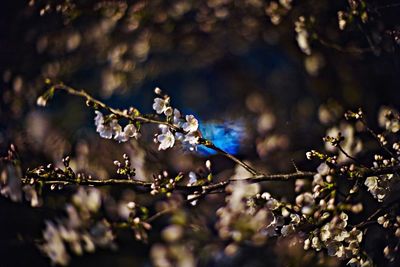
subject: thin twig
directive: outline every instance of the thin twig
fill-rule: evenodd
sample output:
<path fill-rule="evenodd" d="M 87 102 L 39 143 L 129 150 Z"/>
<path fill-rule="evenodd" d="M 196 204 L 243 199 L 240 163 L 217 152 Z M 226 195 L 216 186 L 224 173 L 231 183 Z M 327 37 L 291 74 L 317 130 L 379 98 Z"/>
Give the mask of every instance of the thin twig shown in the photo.
<path fill-rule="evenodd" d="M 378 136 L 373 130 L 369 128 L 365 119 L 362 119 L 361 121 L 363 125 L 369 134 L 377 141 L 379 145 L 384 151 L 398 162 L 400 162 L 399 161 L 395 155 L 384 145 L 383 145 Z"/>

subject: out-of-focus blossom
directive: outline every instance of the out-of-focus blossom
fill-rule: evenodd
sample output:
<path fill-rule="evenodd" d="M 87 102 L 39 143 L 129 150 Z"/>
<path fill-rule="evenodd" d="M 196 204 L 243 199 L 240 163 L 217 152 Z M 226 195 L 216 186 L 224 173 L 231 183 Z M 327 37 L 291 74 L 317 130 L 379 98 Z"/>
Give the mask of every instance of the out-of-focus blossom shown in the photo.
<path fill-rule="evenodd" d="M 306 19 L 304 16 L 300 16 L 296 22 L 295 23 L 295 30 L 297 34 L 296 38 L 298 45 L 302 52 L 306 54 L 307 55 L 311 55 L 311 49 L 309 41 L 310 35 L 307 28 L 306 23 Z"/>
<path fill-rule="evenodd" d="M 397 110 L 384 106 L 382 108 L 381 106 L 378 116 L 378 121 L 380 126 L 393 133 L 397 133 L 400 129 L 400 116 Z"/>

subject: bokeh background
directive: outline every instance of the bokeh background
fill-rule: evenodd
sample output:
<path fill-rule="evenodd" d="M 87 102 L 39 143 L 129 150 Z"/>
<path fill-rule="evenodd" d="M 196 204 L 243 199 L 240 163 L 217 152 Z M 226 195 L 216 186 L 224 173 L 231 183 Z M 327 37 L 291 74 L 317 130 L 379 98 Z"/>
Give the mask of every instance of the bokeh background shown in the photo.
<path fill-rule="evenodd" d="M 315 166 L 305 160 L 305 152 L 310 149 L 323 147 L 321 140 L 327 128 L 335 124 L 347 109 L 363 108 L 372 127 L 376 126 L 376 114 L 381 105 L 397 107 L 400 103 L 400 60 L 396 34 L 399 28 L 398 12 L 400 8 L 376 8 L 396 1 L 367 1 L 371 9 L 369 21 L 361 26 L 351 25 L 342 32 L 338 26 L 337 12 L 348 8 L 348 1 L 295 1 L 290 9 L 283 9 L 278 25 L 269 11 L 270 1 L 253 0 L 163 1 L 33 1 L 1 1 L 0 13 L 0 151 L 4 154 L 11 143 L 16 145 L 24 168 L 32 168 L 45 163 L 60 164 L 63 155 L 71 155 L 75 168 L 86 171 L 102 178 L 116 172 L 112 162 L 124 153 L 129 153 L 138 159 L 134 161 L 142 179 L 153 172 L 166 169 L 171 172 L 188 171 L 199 167 L 205 160 L 204 155 L 183 152 L 178 149 L 159 153 L 151 138 L 155 128 L 146 127 L 140 143 L 121 145 L 97 136 L 93 122 L 94 114 L 86 108 L 82 100 L 58 93 L 46 108 L 36 107 L 36 98 L 45 91 L 44 78 L 63 82 L 75 88 L 82 88 L 112 106 L 122 108 L 133 106 L 144 112 L 150 112 L 156 85 L 171 97 L 173 105 L 185 113 L 194 114 L 202 121 L 224 122 L 231 121 L 243 123 L 246 133 L 237 156 L 268 172 L 283 172 L 293 170 L 292 160 L 304 170 Z M 43 197 L 50 203 L 43 207 L 32 209 L 26 204 L 13 203 L 7 199 L 0 197 L 0 266 L 49 266 L 49 261 L 35 248 L 35 240 L 40 237 L 44 220 L 62 214 L 61 208 L 73 189 L 68 189 L 58 192 L 49 192 Z M 120 236 L 119 251 L 101 251 L 96 254 L 73 258 L 72 266 L 151 266 L 148 257 L 149 245 L 134 241 L 128 232 Z M 205 266 L 223 265 L 238 266 L 265 266 L 265 255 L 274 253 L 275 247 L 245 249 L 234 259 L 208 262 Z M 297 44 L 294 23 L 300 15 L 314 16 L 317 22 L 313 27 L 319 38 L 311 43 L 312 55 L 303 54 Z M 221 156 L 210 156 L 215 173 L 231 174 L 234 165 Z M 293 185 L 287 186 L 277 183 L 270 186 L 279 194 L 293 197 Z M 285 255 L 271 257 L 271 266 L 296 263 L 285 263 Z M 123 194 L 124 189 L 118 188 L 110 191 L 117 198 Z"/>

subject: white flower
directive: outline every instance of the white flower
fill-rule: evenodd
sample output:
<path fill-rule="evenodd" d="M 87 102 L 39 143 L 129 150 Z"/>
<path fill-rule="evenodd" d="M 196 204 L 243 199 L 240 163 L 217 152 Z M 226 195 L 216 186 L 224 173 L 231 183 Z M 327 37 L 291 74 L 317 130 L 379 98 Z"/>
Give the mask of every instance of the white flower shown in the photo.
<path fill-rule="evenodd" d="M 63 265 L 67 265 L 69 261 L 69 257 L 66 250 L 64 243 L 60 234 L 56 226 L 52 222 L 46 221 L 46 228 L 43 235 L 45 242 L 41 247 L 42 251 L 51 259 L 52 263 Z"/>
<path fill-rule="evenodd" d="M 166 132 L 157 136 L 157 140 L 160 144 L 158 149 L 161 150 L 165 150 L 173 146 L 175 142 L 175 138 L 173 134 L 168 130 Z"/>
<path fill-rule="evenodd" d="M 316 251 L 320 251 L 322 247 L 322 245 L 319 239 L 317 238 L 319 237 L 313 237 L 311 241 L 311 247 L 313 247 Z"/>
<path fill-rule="evenodd" d="M 192 115 L 186 115 L 186 121 L 187 122 L 183 123 L 182 127 L 184 131 L 189 132 L 189 133 L 194 132 L 198 130 L 198 125 L 199 127 L 198 120 Z"/>
<path fill-rule="evenodd" d="M 154 89 L 154 93 L 160 95 L 161 95 L 162 91 L 159 87 L 157 87 Z"/>
<path fill-rule="evenodd" d="M 344 247 L 341 243 L 337 242 L 329 242 L 327 245 L 327 247 L 328 255 L 333 256 L 339 257 L 339 258 L 343 257 L 345 252 Z"/>
<path fill-rule="evenodd" d="M 103 124 L 104 123 L 104 119 L 103 115 L 100 111 L 96 110 L 95 112 L 96 116 L 94 120 L 95 122 L 95 126 L 99 127 L 98 126 Z"/>
<path fill-rule="evenodd" d="M 47 99 L 45 97 L 41 96 L 40 95 L 37 99 L 36 104 L 39 106 L 45 107 L 47 104 Z"/>
<path fill-rule="evenodd" d="M 106 139 L 110 139 L 115 135 L 116 135 L 122 131 L 122 127 L 119 125 L 117 120 L 116 119 L 110 120 L 112 121 L 104 125 L 104 119 L 103 114 L 99 111 L 95 111 L 96 115 L 95 119 L 96 131 L 99 133 L 101 137 Z M 119 136 L 117 140 L 121 138 Z"/>
<path fill-rule="evenodd" d="M 129 124 L 125 126 L 123 132 L 122 130 L 115 133 L 114 139 L 118 141 L 119 142 L 124 142 L 128 141 L 130 137 L 134 137 L 136 138 L 138 137 L 138 133 L 136 128 L 133 124 Z"/>
<path fill-rule="evenodd" d="M 126 135 L 124 131 L 120 131 L 119 133 L 118 131 L 114 137 L 115 140 L 121 143 L 121 142 L 125 142 L 128 141 L 129 137 Z"/>
<path fill-rule="evenodd" d="M 173 124 L 179 126 L 180 126 L 179 123 L 180 125 L 181 119 L 181 114 L 179 110 L 175 108 L 173 114 L 174 112 L 173 120 Z"/>
<path fill-rule="evenodd" d="M 282 237 L 283 235 L 284 237 L 294 232 L 294 230 L 295 230 L 293 225 L 291 224 L 287 225 L 284 225 L 281 230 Z"/>
<path fill-rule="evenodd" d="M 100 208 L 101 204 L 101 193 L 98 189 L 92 188 L 85 190 L 81 188 L 79 188 L 77 192 L 72 198 L 73 203 L 78 206 L 82 209 L 87 210 L 91 212 L 95 212 Z"/>
<path fill-rule="evenodd" d="M 103 138 L 107 139 L 111 139 L 112 137 L 112 132 L 113 134 L 112 128 L 107 125 L 99 125 L 96 130 L 100 135 Z"/>
<path fill-rule="evenodd" d="M 308 250 L 310 247 L 311 242 L 310 239 L 306 239 L 304 242 L 303 250 L 304 248 L 304 250 Z"/>
<path fill-rule="evenodd" d="M 373 191 L 377 189 L 378 185 L 378 177 L 376 176 L 369 176 L 371 177 L 367 177 L 366 181 L 365 179 L 364 185 L 368 187 L 368 191 Z"/>
<path fill-rule="evenodd" d="M 345 230 L 341 231 L 334 237 L 334 240 L 341 242 L 350 237 L 350 234 Z"/>
<path fill-rule="evenodd" d="M 295 23 L 295 30 L 297 34 L 296 39 L 299 47 L 302 51 L 304 53 L 307 55 L 310 55 L 311 53 L 311 48 L 309 42 L 309 38 L 310 36 L 307 30 L 305 17 L 302 16 L 301 15 Z"/>
<path fill-rule="evenodd" d="M 199 143 L 198 141 L 199 137 L 192 134 L 187 134 L 189 135 L 185 135 L 183 142 L 184 140 L 184 142 L 189 144 L 193 146 L 197 145 Z"/>
<path fill-rule="evenodd" d="M 324 242 L 328 240 L 331 236 L 331 235 L 329 224 L 326 224 L 321 228 L 320 233 L 320 239 Z"/>
<path fill-rule="evenodd" d="M 138 138 L 139 134 L 136 127 L 132 124 L 129 124 L 125 126 L 124 130 L 125 134 L 129 137 L 133 137 Z"/>
<path fill-rule="evenodd" d="M 173 114 L 173 109 L 171 107 L 167 107 L 164 112 L 165 115 L 169 117 L 170 116 Z"/>
<path fill-rule="evenodd" d="M 160 114 L 166 111 L 168 106 L 167 107 L 168 101 L 169 100 L 165 100 L 161 98 L 155 98 L 154 101 L 153 105 L 153 109 L 159 114 Z"/>
<path fill-rule="evenodd" d="M 193 172 L 189 172 L 188 177 L 189 175 L 189 181 L 188 185 L 190 186 L 195 184 L 197 181 L 197 177 L 195 173 Z"/>
<path fill-rule="evenodd" d="M 311 50 L 310 45 L 308 40 L 309 36 L 308 32 L 305 30 L 303 30 L 299 32 L 298 31 L 296 39 L 298 44 L 298 45 L 304 54 L 309 55 L 311 54 Z"/>

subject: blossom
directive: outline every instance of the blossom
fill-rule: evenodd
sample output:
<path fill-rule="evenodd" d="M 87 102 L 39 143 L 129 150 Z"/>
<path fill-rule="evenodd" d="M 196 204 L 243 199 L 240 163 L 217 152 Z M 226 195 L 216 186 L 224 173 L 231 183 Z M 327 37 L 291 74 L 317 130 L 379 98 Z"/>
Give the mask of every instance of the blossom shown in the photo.
<path fill-rule="evenodd" d="M 174 136 L 168 128 L 166 132 L 161 134 L 157 136 L 157 140 L 160 144 L 158 149 L 161 150 L 165 150 L 169 148 L 174 146 L 175 141 L 175 137 Z"/>
<path fill-rule="evenodd" d="M 305 17 L 302 16 L 301 15 L 295 23 L 295 30 L 297 34 L 296 39 L 299 47 L 302 51 L 304 53 L 307 55 L 309 55 L 311 54 L 311 50 L 309 42 L 310 35 L 306 27 L 306 21 Z"/>
<path fill-rule="evenodd" d="M 100 135 L 102 138 L 109 139 L 113 138 L 119 142 L 124 142 L 128 141 L 130 137 L 134 137 L 137 138 L 138 136 L 138 131 L 134 124 L 130 124 L 126 125 L 123 130 L 121 125 L 119 125 L 118 120 L 114 119 L 107 123 L 105 123 L 105 120 L 103 114 L 99 111 L 95 110 L 96 115 L 94 119 L 96 128 L 96 130 Z"/>
<path fill-rule="evenodd" d="M 110 139 L 119 131 L 121 131 L 121 127 L 116 119 L 112 119 L 110 122 L 106 123 L 105 122 L 103 115 L 100 111 L 95 111 L 96 115 L 95 120 L 96 131 L 100 134 L 101 137 L 106 139 Z"/>
<path fill-rule="evenodd" d="M 179 110 L 175 108 L 173 112 L 173 124 L 178 125 L 176 126 L 180 126 L 181 120 L 181 114 Z"/>
<path fill-rule="evenodd" d="M 195 184 L 197 181 L 197 177 L 196 173 L 192 172 L 189 172 L 188 177 L 189 175 L 189 181 L 188 185 L 190 186 Z"/>
<path fill-rule="evenodd" d="M 104 119 L 103 115 L 100 111 L 96 110 L 95 112 L 96 116 L 94 120 L 95 122 L 95 126 L 98 127 L 98 126 L 103 124 L 104 123 Z"/>
<path fill-rule="evenodd" d="M 52 262 L 61 265 L 67 265 L 69 261 L 69 257 L 66 250 L 62 237 L 57 228 L 52 222 L 46 221 L 46 228 L 43 235 L 45 242 L 41 248 L 50 258 Z"/>
<path fill-rule="evenodd" d="M 184 131 L 191 133 L 197 131 L 198 129 L 199 124 L 197 119 L 192 115 L 186 115 L 186 122 L 182 124 L 182 127 Z"/>
<path fill-rule="evenodd" d="M 344 252 L 345 253 L 343 244 L 339 242 L 332 241 L 327 244 L 327 247 L 328 255 L 332 256 L 336 256 L 340 258 L 344 256 Z"/>
<path fill-rule="evenodd" d="M 155 98 L 154 101 L 153 105 L 153 109 L 155 110 L 157 114 L 160 114 L 166 111 L 168 107 L 168 100 L 167 100 L 160 98 Z"/>
<path fill-rule="evenodd" d="M 125 126 L 123 131 L 121 130 L 116 132 L 114 139 L 120 142 L 124 142 L 128 141 L 130 137 L 134 137 L 137 138 L 138 136 L 138 132 L 136 128 L 133 124 L 129 124 Z"/>
<path fill-rule="evenodd" d="M 100 208 L 101 204 L 101 194 L 99 190 L 95 188 L 90 188 L 86 190 L 81 187 L 80 187 L 77 192 L 72 198 L 73 203 L 77 206 L 82 210 L 90 211 L 91 212 L 95 212 Z"/>
<path fill-rule="evenodd" d="M 194 146 L 198 144 L 199 143 L 198 138 L 199 140 L 199 137 L 193 134 L 187 134 L 189 135 L 185 135 L 183 142 L 184 142 L 192 146 Z"/>
<path fill-rule="evenodd" d="M 397 133 L 400 129 L 400 124 L 399 115 L 398 111 L 388 107 L 384 106 L 382 108 L 381 106 L 378 116 L 378 121 L 380 126 L 393 133 Z"/>
<path fill-rule="evenodd" d="M 124 130 L 125 134 L 129 136 L 130 137 L 135 137 L 135 138 L 139 137 L 139 134 L 137 129 L 133 124 L 129 124 L 125 126 Z"/>
<path fill-rule="evenodd" d="M 36 104 L 39 106 L 45 107 L 47 104 L 47 99 L 45 97 L 41 96 L 40 95 L 37 99 Z"/>
<path fill-rule="evenodd" d="M 365 179 L 364 185 L 368 187 L 368 191 L 373 191 L 377 189 L 378 185 L 378 177 L 376 176 L 369 176 L 371 177 L 367 177 L 366 181 Z"/>

